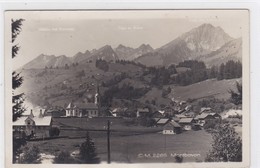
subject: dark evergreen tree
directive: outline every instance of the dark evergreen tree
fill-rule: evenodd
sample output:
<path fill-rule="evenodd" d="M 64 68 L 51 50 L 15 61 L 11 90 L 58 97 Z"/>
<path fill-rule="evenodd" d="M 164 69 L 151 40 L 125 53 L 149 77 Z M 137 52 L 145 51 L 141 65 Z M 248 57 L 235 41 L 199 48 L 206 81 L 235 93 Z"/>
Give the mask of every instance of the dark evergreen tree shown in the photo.
<path fill-rule="evenodd" d="M 22 93 L 16 94 L 14 93 L 15 89 L 19 88 L 21 85 L 23 81 L 23 77 L 18 73 L 14 71 L 12 73 L 12 90 L 13 88 L 12 95 L 12 120 L 15 121 L 20 117 L 25 110 L 24 105 L 23 107 L 24 98 L 24 94 Z M 20 48 L 18 45 L 19 44 L 14 44 L 16 38 L 19 34 L 21 30 L 22 22 L 25 20 L 21 19 L 15 20 L 12 19 L 11 21 L 12 37 L 12 44 L 13 42 L 12 51 L 12 58 L 15 58 L 17 55 Z M 21 151 L 18 149 L 22 148 L 20 147 L 26 144 L 25 137 L 26 136 L 21 136 L 23 137 L 17 138 L 13 137 L 13 163 L 17 162 L 16 161 L 16 157 L 20 154 Z"/>
<path fill-rule="evenodd" d="M 220 80 L 224 79 L 225 69 L 225 67 L 224 63 L 222 63 L 219 68 L 219 70 L 218 74 L 217 79 Z"/>
<path fill-rule="evenodd" d="M 80 154 L 80 159 L 81 159 L 83 163 L 93 164 L 100 163 L 100 159 L 98 157 L 96 152 L 96 148 L 94 143 L 89 135 L 89 134 L 87 131 L 86 137 L 86 141 L 82 143 L 80 147 L 80 151 L 79 156 Z"/>
<path fill-rule="evenodd" d="M 242 84 L 239 84 L 237 81 L 236 84 L 237 92 L 236 92 L 232 90 L 229 91 L 229 92 L 231 95 L 230 99 L 232 103 L 236 104 L 234 105 L 238 105 L 242 104 Z"/>
<path fill-rule="evenodd" d="M 14 93 L 14 90 L 21 86 L 23 79 L 20 73 L 13 71 L 12 74 L 12 83 L 13 95 L 12 99 L 13 107 L 13 121 L 16 121 L 22 114 L 25 110 L 24 106 L 23 108 L 24 95 L 23 93 L 17 94 Z M 12 43 L 14 43 L 16 38 L 19 34 L 21 30 L 22 22 L 25 20 L 21 19 L 15 20 L 12 19 L 11 30 L 12 28 Z M 12 51 L 12 58 L 16 57 L 18 53 L 20 47 L 16 44 L 13 44 Z"/>

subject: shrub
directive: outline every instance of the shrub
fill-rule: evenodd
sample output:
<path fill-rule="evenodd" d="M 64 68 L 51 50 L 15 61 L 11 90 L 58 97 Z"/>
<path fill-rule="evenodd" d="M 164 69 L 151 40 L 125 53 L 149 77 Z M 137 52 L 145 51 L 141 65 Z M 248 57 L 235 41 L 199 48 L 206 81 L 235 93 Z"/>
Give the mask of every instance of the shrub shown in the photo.
<path fill-rule="evenodd" d="M 21 160 L 20 159 L 21 163 L 29 164 L 33 164 L 40 163 L 40 151 L 38 147 L 37 146 L 33 146 L 27 145 L 25 147 L 24 145 L 21 149 L 22 153 Z"/>
<path fill-rule="evenodd" d="M 219 120 L 215 119 L 213 120 L 209 120 L 205 123 L 204 128 L 204 129 L 208 130 L 206 129 L 213 129 L 219 124 Z"/>
<path fill-rule="evenodd" d="M 57 127 L 51 127 L 49 131 L 49 135 L 50 137 L 59 136 L 60 132 L 59 128 Z"/>
<path fill-rule="evenodd" d="M 74 161 L 72 157 L 71 157 L 69 152 L 67 151 L 61 151 L 56 157 L 55 155 L 54 162 L 55 163 L 59 164 L 68 163 L 74 163 Z"/>
<path fill-rule="evenodd" d="M 83 163 L 87 163 L 92 164 L 99 163 L 100 161 L 98 157 L 97 157 L 95 144 L 94 143 L 90 137 L 88 132 L 87 131 L 86 140 L 86 141 L 82 143 L 80 147 L 80 151 L 79 156 L 80 154 L 80 159 L 81 159 Z"/>
<path fill-rule="evenodd" d="M 212 146 L 212 150 L 210 150 L 205 160 L 205 161 L 210 162 L 225 162 L 232 161 L 241 162 L 242 160 L 242 141 L 241 139 L 232 127 L 231 128 L 229 124 L 221 124 L 223 125 L 218 125 L 212 133 L 213 141 Z"/>
<path fill-rule="evenodd" d="M 175 157 L 175 161 L 178 163 L 182 163 L 183 161 L 183 157 L 178 155 L 176 156 Z"/>

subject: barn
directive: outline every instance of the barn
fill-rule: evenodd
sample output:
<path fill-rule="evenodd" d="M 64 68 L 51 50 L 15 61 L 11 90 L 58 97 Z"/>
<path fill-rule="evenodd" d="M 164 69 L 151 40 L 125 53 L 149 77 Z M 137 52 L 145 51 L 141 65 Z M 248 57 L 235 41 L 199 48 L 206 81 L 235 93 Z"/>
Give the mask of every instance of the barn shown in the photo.
<path fill-rule="evenodd" d="M 177 134 L 181 133 L 181 127 L 177 122 L 173 121 L 170 122 L 169 122 L 164 126 L 163 130 L 163 134 Z"/>
<path fill-rule="evenodd" d="M 34 116 L 32 110 L 30 114 L 30 115 L 19 117 L 14 123 L 13 121 L 13 126 L 14 136 L 20 136 L 22 132 L 23 135 L 34 137 L 49 137 L 49 131 L 52 126 L 52 116 L 44 116 L 44 115 L 41 110 L 40 113 L 38 116 Z"/>
<path fill-rule="evenodd" d="M 192 118 L 182 118 L 179 120 L 179 124 L 183 127 L 183 130 L 189 131 L 187 130 L 192 130 L 193 125 L 195 122 L 196 121 Z"/>

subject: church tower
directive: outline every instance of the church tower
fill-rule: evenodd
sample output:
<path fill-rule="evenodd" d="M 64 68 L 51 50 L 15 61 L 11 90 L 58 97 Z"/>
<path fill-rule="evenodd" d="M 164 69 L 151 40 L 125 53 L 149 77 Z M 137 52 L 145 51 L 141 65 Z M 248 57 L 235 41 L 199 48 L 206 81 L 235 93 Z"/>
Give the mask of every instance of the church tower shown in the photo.
<path fill-rule="evenodd" d="M 100 100 L 99 87 L 98 83 L 97 82 L 97 86 L 96 90 L 94 103 L 98 106 L 100 105 Z"/>

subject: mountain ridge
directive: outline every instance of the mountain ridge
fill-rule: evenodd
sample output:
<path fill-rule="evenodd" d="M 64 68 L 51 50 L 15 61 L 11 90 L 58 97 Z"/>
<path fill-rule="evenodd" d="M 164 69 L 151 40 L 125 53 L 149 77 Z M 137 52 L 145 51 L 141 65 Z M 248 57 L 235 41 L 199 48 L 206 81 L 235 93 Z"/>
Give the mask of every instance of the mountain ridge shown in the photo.
<path fill-rule="evenodd" d="M 64 55 L 58 56 L 50 55 L 46 55 L 42 54 L 40 55 L 23 66 L 24 69 L 40 69 L 46 67 L 61 67 L 67 64 L 69 65 L 75 63 L 85 63 L 91 60 L 102 59 L 107 61 L 126 60 L 134 61 L 149 66 L 167 66 L 171 64 L 177 64 L 182 61 L 194 59 L 195 60 L 204 60 L 209 67 L 215 64 L 215 62 L 218 64 L 224 61 L 230 59 L 225 54 L 224 50 L 226 50 L 225 45 L 230 48 L 235 47 L 229 54 L 231 59 L 239 60 L 242 55 L 241 46 L 242 40 L 241 38 L 240 42 L 234 42 L 235 39 L 231 37 L 220 27 L 216 27 L 210 24 L 206 23 L 194 28 L 187 32 L 182 34 L 176 38 L 162 46 L 154 50 L 149 44 L 142 44 L 136 48 L 129 47 L 122 44 L 119 44 L 116 48 L 112 48 L 110 45 L 106 45 L 98 49 L 86 50 L 85 53 L 79 52 L 72 57 L 68 57 Z M 216 61 L 219 58 L 224 58 L 223 61 Z M 234 43 L 228 43 L 232 41 Z"/>

